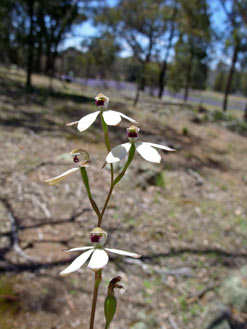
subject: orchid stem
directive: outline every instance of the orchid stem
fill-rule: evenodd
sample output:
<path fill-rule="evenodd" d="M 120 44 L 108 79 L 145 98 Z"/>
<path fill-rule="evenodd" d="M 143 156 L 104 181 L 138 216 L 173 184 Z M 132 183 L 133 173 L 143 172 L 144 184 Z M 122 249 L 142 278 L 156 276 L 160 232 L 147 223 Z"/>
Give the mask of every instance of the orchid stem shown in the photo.
<path fill-rule="evenodd" d="M 99 218 L 98 219 L 98 227 L 101 227 L 103 216 L 104 214 L 109 201 L 114 187 L 113 185 L 114 177 L 114 173 L 113 164 L 110 164 L 111 176 L 111 180 L 110 189 L 104 205 Z M 104 138 L 106 147 L 108 152 L 110 152 L 111 148 L 108 132 L 108 127 L 104 120 L 102 112 L 101 113 L 101 120 L 102 126 L 104 133 Z"/>
<path fill-rule="evenodd" d="M 86 168 L 82 167 L 80 169 L 82 180 L 85 186 L 88 196 L 88 198 L 90 202 L 92 207 L 96 214 L 98 218 L 99 220 L 101 216 L 101 214 L 96 203 L 93 198 L 91 192 L 88 178 L 86 170 Z"/>
<path fill-rule="evenodd" d="M 119 175 L 115 179 L 112 179 L 110 189 L 104 205 L 100 216 L 99 218 L 98 225 L 100 228 L 104 214 L 110 199 L 114 188 L 117 183 L 121 180 L 125 173 L 128 167 L 132 161 L 135 153 L 135 146 L 136 145 L 132 144 L 130 149 L 128 158 L 126 163 L 123 169 Z"/>
<path fill-rule="evenodd" d="M 98 227 L 101 227 L 101 225 L 103 217 L 104 214 L 110 199 L 111 195 L 113 191 L 114 186 L 112 182 L 110 188 L 110 189 L 106 200 L 102 210 L 101 215 L 98 222 Z"/>
<path fill-rule="evenodd" d="M 93 329 L 94 327 L 94 323 L 96 307 L 97 300 L 98 294 L 98 289 L 102 279 L 102 274 L 101 270 L 99 270 L 95 272 L 94 290 L 92 304 L 90 320 L 90 324 L 89 329 Z"/>

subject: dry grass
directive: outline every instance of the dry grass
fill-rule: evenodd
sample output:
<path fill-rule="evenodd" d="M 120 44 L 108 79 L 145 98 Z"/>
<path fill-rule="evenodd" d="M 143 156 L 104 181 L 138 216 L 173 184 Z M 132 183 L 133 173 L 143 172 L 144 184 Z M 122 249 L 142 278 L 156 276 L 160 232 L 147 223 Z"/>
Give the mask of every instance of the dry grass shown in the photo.
<path fill-rule="evenodd" d="M 138 182 L 144 179 L 142 170 L 143 160 L 137 155 L 126 176 L 116 189 L 105 218 L 104 228 L 110 233 L 109 246 L 139 252 L 144 256 L 140 261 L 132 263 L 125 259 L 113 258 L 109 266 L 104 270 L 96 320 L 96 329 L 103 328 L 103 302 L 108 280 L 114 276 L 121 275 L 127 288 L 125 294 L 118 297 L 118 311 L 111 329 L 142 328 L 174 328 L 174 323 L 180 328 L 198 328 L 201 322 L 203 310 L 209 301 L 217 296 L 217 288 L 190 302 L 192 297 L 208 285 L 217 285 L 233 270 L 246 262 L 247 207 L 246 203 L 247 187 L 247 149 L 246 138 L 222 128 L 216 123 L 196 124 L 191 121 L 192 111 L 185 108 L 168 107 L 154 99 L 144 96 L 136 109 L 131 106 L 132 100 L 122 93 L 112 90 L 102 91 L 111 97 L 111 108 L 120 110 L 140 121 L 141 130 L 140 139 L 160 143 L 167 143 L 178 150 L 173 154 L 162 154 L 162 165 L 151 165 L 148 170 L 155 169 L 154 177 L 143 190 Z M 1 86 L 0 109 L 1 128 L 0 137 L 2 148 L 1 156 L 0 253 L 0 328 L 7 329 L 87 328 L 91 300 L 92 274 L 87 268 L 64 279 L 57 276 L 70 260 L 70 256 L 64 254 L 61 249 L 88 244 L 88 233 L 96 224 L 96 219 L 87 200 L 79 175 L 75 175 L 59 186 L 49 187 L 42 183 L 43 179 L 56 175 L 73 166 L 67 154 L 74 147 L 82 147 L 90 151 L 92 163 L 88 171 L 95 199 L 102 205 L 108 188 L 109 170 L 100 170 L 106 153 L 102 140 L 102 134 L 99 122 L 82 135 L 73 128 L 65 127 L 65 123 L 75 120 L 95 109 L 93 98 L 99 91 L 92 88 L 53 81 L 53 92 L 48 90 L 49 82 L 46 77 L 34 76 L 34 93 L 25 93 L 23 71 L 0 69 Z M 110 128 L 113 146 L 124 141 L 127 123 L 123 122 L 120 127 Z M 13 244 L 10 215 L 12 215 L 16 224 L 18 241 L 23 254 L 18 252 Z"/>

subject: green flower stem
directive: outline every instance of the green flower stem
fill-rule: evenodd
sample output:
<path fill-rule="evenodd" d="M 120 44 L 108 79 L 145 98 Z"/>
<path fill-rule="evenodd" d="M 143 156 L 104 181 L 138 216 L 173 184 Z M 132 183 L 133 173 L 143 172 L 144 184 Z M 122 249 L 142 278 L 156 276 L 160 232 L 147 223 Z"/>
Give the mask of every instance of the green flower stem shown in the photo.
<path fill-rule="evenodd" d="M 134 143 L 132 143 L 129 153 L 129 155 L 126 163 L 123 169 L 119 175 L 114 179 L 113 183 L 113 187 L 121 180 L 125 173 L 128 167 L 132 161 L 135 153 L 135 147 Z"/>
<path fill-rule="evenodd" d="M 111 184 L 110 189 L 104 205 L 98 221 L 98 227 L 101 227 L 103 217 L 108 204 L 112 193 L 113 191 L 114 186 L 112 182 Z"/>
<path fill-rule="evenodd" d="M 102 210 L 101 215 L 98 222 L 98 226 L 100 227 L 102 222 L 103 217 L 108 204 L 114 188 L 117 183 L 121 180 L 125 173 L 128 167 L 132 161 L 135 153 L 135 147 L 134 142 L 131 146 L 129 153 L 128 159 L 123 169 L 119 175 L 112 181 L 108 195 Z"/>
<path fill-rule="evenodd" d="M 103 271 L 99 270 L 95 272 L 95 275 L 94 290 L 92 304 L 90 320 L 90 324 L 89 329 L 93 329 L 94 327 L 94 323 L 96 307 L 97 300 L 98 294 L 98 289 L 100 284 L 102 280 L 102 272 Z"/>
<path fill-rule="evenodd" d="M 88 177 L 85 167 L 80 167 L 81 176 L 84 184 L 85 185 L 89 200 L 93 209 L 95 212 L 98 218 L 99 220 L 101 216 L 101 214 L 96 203 L 93 198 L 91 192 Z"/>
<path fill-rule="evenodd" d="M 103 112 L 101 110 L 100 114 L 101 118 L 101 122 L 104 133 L 104 138 L 106 147 L 108 151 L 109 152 L 111 148 L 110 143 L 108 132 L 108 127 L 104 120 L 103 116 Z"/>
<path fill-rule="evenodd" d="M 108 127 L 104 120 L 103 116 L 103 112 L 100 113 L 101 117 L 101 122 L 104 133 L 104 138 L 106 147 L 108 152 L 110 152 L 111 148 L 109 136 L 108 131 Z M 114 175 L 113 164 L 110 164 L 111 174 L 111 184 L 112 184 L 114 177 Z"/>

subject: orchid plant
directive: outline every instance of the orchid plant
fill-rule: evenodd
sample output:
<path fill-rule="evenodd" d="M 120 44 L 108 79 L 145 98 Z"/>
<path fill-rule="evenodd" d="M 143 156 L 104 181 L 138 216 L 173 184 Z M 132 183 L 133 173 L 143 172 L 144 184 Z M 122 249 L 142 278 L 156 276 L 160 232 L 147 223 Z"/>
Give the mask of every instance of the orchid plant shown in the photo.
<path fill-rule="evenodd" d="M 102 228 L 103 218 L 111 197 L 114 188 L 118 182 L 122 179 L 134 157 L 136 151 L 146 160 L 151 162 L 158 163 L 162 160 L 156 148 L 162 149 L 166 151 L 175 151 L 167 146 L 153 143 L 141 142 L 137 142 L 139 130 L 138 126 L 132 125 L 127 129 L 127 135 L 129 142 L 111 148 L 108 130 L 108 125 L 118 125 L 123 118 L 129 121 L 133 124 L 137 124 L 137 121 L 120 112 L 108 110 L 109 101 L 108 97 L 100 93 L 95 98 L 96 105 L 98 110 L 81 118 L 80 120 L 67 124 L 69 126 L 77 124 L 77 129 L 81 132 L 89 128 L 100 114 L 101 122 L 104 134 L 104 141 L 108 153 L 103 168 L 107 162 L 110 166 L 110 187 L 103 206 L 102 210 L 100 210 L 92 195 L 87 173 L 87 169 L 90 165 L 89 155 L 87 151 L 83 149 L 73 149 L 70 153 L 76 166 L 55 177 L 44 180 L 47 184 L 52 186 L 61 182 L 72 174 L 80 171 L 82 181 L 86 189 L 87 195 L 93 209 L 97 217 L 97 226 L 90 232 L 91 246 L 78 247 L 67 250 L 66 252 L 75 252 L 79 251 L 83 253 L 75 258 L 73 262 L 59 274 L 63 276 L 74 272 L 78 270 L 89 260 L 88 267 L 95 273 L 94 288 L 89 328 L 93 329 L 99 285 L 102 279 L 102 270 L 107 264 L 109 260 L 108 252 L 130 257 L 138 258 L 142 256 L 132 252 L 116 249 L 106 248 L 105 245 L 107 241 L 107 233 Z M 111 322 L 115 314 L 116 308 L 116 298 L 114 294 L 114 288 L 123 288 L 118 283 L 122 278 L 116 277 L 110 281 L 104 307 L 105 317 L 106 320 L 105 329 L 109 328 Z M 127 158 L 121 172 L 115 175 L 113 164 L 125 158 Z"/>

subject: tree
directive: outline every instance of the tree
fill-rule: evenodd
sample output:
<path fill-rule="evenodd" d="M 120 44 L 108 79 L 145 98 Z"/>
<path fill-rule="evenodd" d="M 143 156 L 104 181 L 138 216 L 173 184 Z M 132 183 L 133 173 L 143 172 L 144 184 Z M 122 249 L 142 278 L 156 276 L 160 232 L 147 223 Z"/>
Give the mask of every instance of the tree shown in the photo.
<path fill-rule="evenodd" d="M 0 61 L 4 63 L 17 63 L 17 59 L 18 55 L 16 51 L 14 51 L 12 44 L 12 40 L 15 33 L 15 29 L 13 25 L 13 14 L 15 6 L 15 1 L 13 0 L 1 0 L 0 5 L 0 46 L 1 50 L 0 55 Z"/>
<path fill-rule="evenodd" d="M 29 19 L 29 25 L 28 42 L 27 40 L 28 46 L 27 66 L 27 74 L 26 83 L 26 87 L 29 88 L 31 87 L 31 77 L 33 69 L 33 58 L 34 38 L 34 10 L 35 0 L 26 0 L 27 10 L 28 15 Z"/>
<path fill-rule="evenodd" d="M 137 104 L 141 90 L 144 91 L 146 83 L 145 72 L 147 65 L 151 62 L 152 57 L 159 47 L 159 41 L 160 41 L 165 29 L 165 17 L 166 1 L 162 0 L 138 0 L 132 1 L 124 0 L 120 0 L 116 6 L 114 7 L 105 6 L 98 11 L 95 20 L 97 24 L 102 24 L 121 40 L 126 43 L 132 51 L 133 55 L 140 64 L 140 75 L 137 84 L 137 89 L 134 104 L 135 106 Z"/>
<path fill-rule="evenodd" d="M 245 25 L 246 28 L 247 26 L 247 4 L 246 0 L 235 0 L 235 2 L 241 17 L 243 22 Z M 244 119 L 247 123 L 247 103 L 246 101 L 244 116 Z M 245 96 L 247 96 L 247 93 L 245 93 Z"/>
<path fill-rule="evenodd" d="M 227 0 L 219 0 L 225 13 L 227 18 L 227 22 L 229 27 L 229 33 L 227 41 L 227 48 L 230 48 L 232 50 L 231 63 L 226 84 L 224 94 L 224 98 L 222 106 L 222 110 L 225 111 L 227 110 L 228 97 L 230 92 L 232 83 L 233 81 L 236 63 L 238 62 L 240 54 L 246 51 L 247 47 L 246 26 L 243 27 L 242 22 L 242 16 L 239 10 L 241 5 L 245 4 L 245 1 Z"/>
<path fill-rule="evenodd" d="M 223 92 L 225 88 L 227 73 L 227 66 L 224 62 L 220 61 L 219 61 L 217 65 L 216 72 L 215 80 L 214 81 L 213 90 L 220 92 Z"/>
<path fill-rule="evenodd" d="M 19 0 L 15 1 L 11 0 L 2 0 L 0 6 L 0 44 L 4 44 L 4 50 L 0 56 L 6 61 L 6 58 L 9 57 L 11 62 L 14 62 L 22 67 L 25 66 L 27 70 L 26 87 L 31 88 L 31 77 L 34 69 L 39 72 L 43 71 L 41 64 L 42 57 L 46 57 L 46 62 L 45 73 L 52 75 L 54 74 L 55 61 L 58 55 L 58 48 L 65 38 L 68 32 L 70 32 L 74 24 L 80 23 L 86 19 L 86 17 L 81 8 L 81 4 L 89 0 Z M 6 54 L 6 47 L 8 50 Z"/>
<path fill-rule="evenodd" d="M 178 16 L 178 21 L 179 37 L 175 45 L 175 54 L 171 65 L 171 69 L 169 81 L 169 84 L 172 89 L 177 91 L 183 88 L 184 90 L 184 101 L 187 101 L 190 88 L 204 89 L 207 76 L 207 69 L 208 57 L 207 50 L 210 40 L 210 22 L 207 4 L 205 0 L 192 0 L 188 2 L 184 0 L 181 0 Z"/>
<path fill-rule="evenodd" d="M 78 4 L 79 1 L 71 0 L 52 0 L 54 1 L 45 0 L 39 1 L 38 16 L 38 22 L 39 28 L 41 35 L 39 40 L 44 43 L 45 47 L 44 51 L 46 57 L 45 72 L 49 75 L 54 75 L 55 61 L 58 55 L 58 47 L 63 41 L 67 34 L 71 29 L 74 24 L 84 22 L 86 18 L 85 13 L 81 13 Z M 39 45 L 39 51 L 42 52 L 42 45 Z"/>
<path fill-rule="evenodd" d="M 108 74 L 113 68 L 116 58 L 117 54 L 120 50 L 120 45 L 111 33 L 105 32 L 100 37 L 92 38 L 88 41 L 83 42 L 83 48 L 87 48 L 87 52 L 83 56 L 84 65 L 88 68 L 87 76 L 90 76 L 93 72 L 93 76 L 99 77 L 102 79 L 106 79 Z"/>
<path fill-rule="evenodd" d="M 176 17 L 178 12 L 178 8 L 177 1 L 175 0 L 176 1 L 172 1 L 171 6 L 167 9 L 169 9 L 167 19 L 166 17 L 167 23 L 167 29 L 166 27 L 168 38 L 165 49 L 165 53 L 164 58 L 161 64 L 159 76 L 159 91 L 158 95 L 159 99 L 161 99 L 164 92 L 166 83 L 166 79 L 168 64 L 168 59 L 173 45 L 173 41 L 175 36 L 176 24 Z"/>

